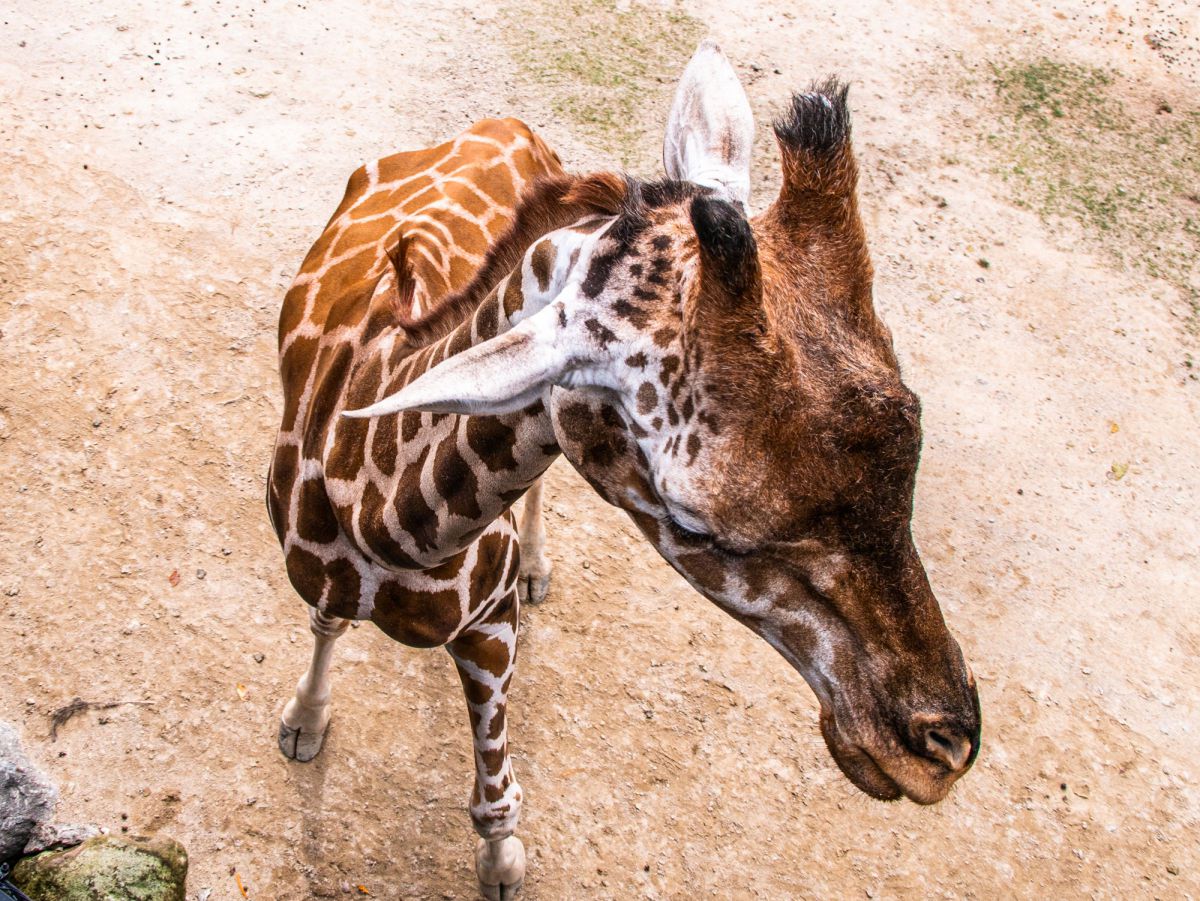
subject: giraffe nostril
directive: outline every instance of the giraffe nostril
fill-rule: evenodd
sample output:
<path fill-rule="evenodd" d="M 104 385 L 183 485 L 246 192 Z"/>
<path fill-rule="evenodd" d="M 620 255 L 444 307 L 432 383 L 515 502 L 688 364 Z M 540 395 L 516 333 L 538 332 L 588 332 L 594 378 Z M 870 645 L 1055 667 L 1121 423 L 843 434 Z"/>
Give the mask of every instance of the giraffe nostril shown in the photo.
<path fill-rule="evenodd" d="M 925 750 L 928 755 L 945 764 L 953 771 L 960 770 L 970 757 L 972 746 L 970 738 L 944 726 L 928 728 L 925 732 Z"/>
<path fill-rule="evenodd" d="M 927 742 L 945 753 L 951 753 L 953 746 L 950 740 L 940 732 L 936 730 L 931 730 L 927 735 Z"/>

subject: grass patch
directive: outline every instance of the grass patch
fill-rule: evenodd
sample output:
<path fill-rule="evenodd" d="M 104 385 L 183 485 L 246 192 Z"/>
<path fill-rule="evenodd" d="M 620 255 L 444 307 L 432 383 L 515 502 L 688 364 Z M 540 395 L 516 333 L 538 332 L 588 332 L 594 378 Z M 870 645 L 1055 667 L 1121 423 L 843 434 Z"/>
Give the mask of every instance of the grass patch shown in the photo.
<path fill-rule="evenodd" d="M 622 165 L 633 166 L 644 154 L 644 141 L 650 128 L 661 129 L 676 81 L 705 30 L 700 21 L 677 9 L 634 2 L 624 9 L 604 0 L 524 0 L 512 3 L 501 13 L 500 32 L 524 79 L 545 91 L 554 114 L 576 124 L 601 149 L 616 155 Z"/>
<path fill-rule="evenodd" d="M 1018 204 L 1035 210 L 1044 218 L 1065 217 L 1079 221 L 1092 242 L 1114 261 L 1171 283 L 1189 304 L 1190 329 L 1200 328 L 1200 278 L 1197 271 L 1200 240 L 1200 110 L 1178 110 L 1164 103 L 1139 112 L 1124 101 L 1134 93 L 1114 72 L 1045 59 L 993 65 L 991 73 L 999 114 L 998 128 L 986 139 Z"/>

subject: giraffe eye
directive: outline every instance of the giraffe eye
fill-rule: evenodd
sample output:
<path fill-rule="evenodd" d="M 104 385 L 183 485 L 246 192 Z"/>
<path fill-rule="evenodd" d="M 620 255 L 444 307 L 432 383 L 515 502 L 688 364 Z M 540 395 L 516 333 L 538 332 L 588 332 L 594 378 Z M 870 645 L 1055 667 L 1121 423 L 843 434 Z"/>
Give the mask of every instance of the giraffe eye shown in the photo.
<path fill-rule="evenodd" d="M 674 503 L 667 503 L 668 520 L 674 529 L 694 539 L 712 539 L 712 535 L 707 529 L 702 518 L 693 512 Z"/>
<path fill-rule="evenodd" d="M 713 537 L 708 533 L 691 526 L 686 525 L 673 517 L 669 520 L 676 530 L 694 538 L 709 539 Z"/>

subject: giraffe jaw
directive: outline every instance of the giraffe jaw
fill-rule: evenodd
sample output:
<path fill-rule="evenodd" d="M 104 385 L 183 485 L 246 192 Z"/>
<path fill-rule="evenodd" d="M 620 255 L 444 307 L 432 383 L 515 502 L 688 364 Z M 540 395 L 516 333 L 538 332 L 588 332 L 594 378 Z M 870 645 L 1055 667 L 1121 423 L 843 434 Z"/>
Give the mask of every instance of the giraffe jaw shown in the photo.
<path fill-rule="evenodd" d="M 885 700 L 889 694 L 870 687 L 874 682 L 861 674 L 847 681 L 831 675 L 838 667 L 829 636 L 816 622 L 803 618 L 813 634 L 821 633 L 824 640 L 808 647 L 807 653 L 802 655 L 784 639 L 784 629 L 764 618 L 745 615 L 744 609 L 722 607 L 770 644 L 802 676 L 819 703 L 819 726 L 829 753 L 845 777 L 864 794 L 881 801 L 894 801 L 906 798 L 920 805 L 931 805 L 945 799 L 954 783 L 972 766 L 980 741 L 978 726 L 972 739 L 972 752 L 964 764 L 951 768 L 944 763 L 913 753 L 891 723 Z M 974 677 L 964 660 L 966 689 L 970 693 L 978 722 L 979 706 Z"/>

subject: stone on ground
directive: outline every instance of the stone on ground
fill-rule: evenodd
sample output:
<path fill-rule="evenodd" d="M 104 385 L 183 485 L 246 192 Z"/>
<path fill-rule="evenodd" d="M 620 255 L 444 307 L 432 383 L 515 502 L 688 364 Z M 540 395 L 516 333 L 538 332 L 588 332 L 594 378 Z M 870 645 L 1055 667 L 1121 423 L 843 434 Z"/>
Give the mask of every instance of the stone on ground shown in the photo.
<path fill-rule="evenodd" d="M 34 901 L 184 901 L 188 860 L 185 849 L 173 839 L 157 838 L 98 836 L 70 850 L 47 852 L 21 860 L 13 870 L 11 880 Z"/>
<path fill-rule="evenodd" d="M 57 802 L 57 792 L 53 784 L 24 754 L 16 731 L 8 723 L 0 722 L 0 861 L 8 861 L 21 854 L 30 838 L 39 826 L 52 820 Z"/>

